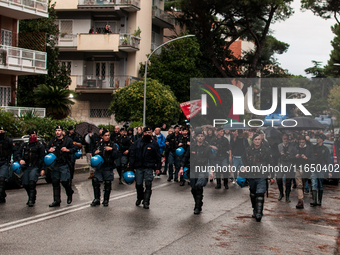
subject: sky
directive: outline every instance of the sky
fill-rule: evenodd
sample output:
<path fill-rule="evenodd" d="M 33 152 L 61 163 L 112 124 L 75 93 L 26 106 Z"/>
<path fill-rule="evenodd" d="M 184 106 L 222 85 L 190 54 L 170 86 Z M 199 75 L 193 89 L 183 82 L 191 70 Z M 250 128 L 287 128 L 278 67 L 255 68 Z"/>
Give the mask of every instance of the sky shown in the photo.
<path fill-rule="evenodd" d="M 283 54 L 276 54 L 275 57 L 284 69 L 288 69 L 289 73 L 296 75 L 301 75 L 309 77 L 303 70 L 313 66 L 311 60 L 321 61 L 322 66 L 326 65 L 329 59 L 332 48 L 331 43 L 335 35 L 332 32 L 330 27 L 336 23 L 334 18 L 327 20 L 315 15 L 310 11 L 300 11 L 300 0 L 295 0 L 291 5 L 294 9 L 295 13 L 287 20 L 272 24 L 270 28 L 276 38 L 281 41 L 290 44 L 290 46 L 287 52 Z"/>

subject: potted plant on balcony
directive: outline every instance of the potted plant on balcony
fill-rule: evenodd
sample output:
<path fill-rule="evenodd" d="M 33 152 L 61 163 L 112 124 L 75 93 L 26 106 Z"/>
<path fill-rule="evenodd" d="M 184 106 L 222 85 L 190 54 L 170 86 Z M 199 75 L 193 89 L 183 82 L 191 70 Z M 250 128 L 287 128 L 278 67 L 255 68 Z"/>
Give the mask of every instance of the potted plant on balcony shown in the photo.
<path fill-rule="evenodd" d="M 140 27 L 138 25 L 138 29 L 134 31 L 133 35 L 135 36 L 140 37 L 141 31 Z"/>
<path fill-rule="evenodd" d="M 125 33 L 122 41 L 122 46 L 127 46 L 130 42 L 130 35 L 126 34 Z"/>

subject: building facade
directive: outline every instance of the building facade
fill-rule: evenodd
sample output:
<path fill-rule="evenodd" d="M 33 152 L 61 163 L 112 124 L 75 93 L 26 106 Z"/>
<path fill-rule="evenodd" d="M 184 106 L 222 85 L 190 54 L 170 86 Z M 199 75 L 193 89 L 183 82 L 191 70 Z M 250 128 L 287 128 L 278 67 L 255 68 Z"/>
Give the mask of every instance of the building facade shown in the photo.
<path fill-rule="evenodd" d="M 60 33 L 58 44 L 60 52 L 59 59 L 69 70 L 72 81 L 70 89 L 75 91 L 77 95 L 74 99 L 75 103 L 72 107 L 71 114 L 72 118 L 98 124 L 116 124 L 114 117 L 108 113 L 108 108 L 112 99 L 112 93 L 117 89 L 127 86 L 138 78 L 140 64 L 145 62 L 149 53 L 163 42 L 163 29 L 174 26 L 174 18 L 170 15 L 163 11 L 164 1 L 156 0 L 57 0 L 55 8 L 57 12 Z"/>
<path fill-rule="evenodd" d="M 31 49 L 28 42 L 31 39 L 37 39 L 35 34 L 20 33 L 19 28 L 19 20 L 26 19 L 48 18 L 48 0 L 0 0 L 0 30 L 1 28 L 0 43 L 0 106 L 16 105 L 17 75 L 28 75 L 47 74 L 46 64 L 47 56 L 46 52 Z"/>

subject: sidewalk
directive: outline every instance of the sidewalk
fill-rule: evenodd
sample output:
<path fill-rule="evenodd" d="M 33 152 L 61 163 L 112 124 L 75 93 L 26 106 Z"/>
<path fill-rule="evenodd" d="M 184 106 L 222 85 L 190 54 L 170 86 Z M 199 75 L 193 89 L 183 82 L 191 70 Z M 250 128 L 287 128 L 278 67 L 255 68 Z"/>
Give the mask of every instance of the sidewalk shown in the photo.
<path fill-rule="evenodd" d="M 89 171 L 89 165 L 86 160 L 86 156 L 85 155 L 83 156 L 79 159 L 76 160 L 75 167 L 75 173 L 84 173 Z"/>

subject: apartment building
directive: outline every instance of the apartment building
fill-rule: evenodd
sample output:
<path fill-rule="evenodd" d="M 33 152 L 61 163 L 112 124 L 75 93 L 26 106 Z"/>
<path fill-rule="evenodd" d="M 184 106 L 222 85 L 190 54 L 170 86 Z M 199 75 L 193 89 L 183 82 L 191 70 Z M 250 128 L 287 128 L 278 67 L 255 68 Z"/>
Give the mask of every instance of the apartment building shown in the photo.
<path fill-rule="evenodd" d="M 164 12 L 164 1 L 160 0 L 56 0 L 56 8 L 60 33 L 58 44 L 60 51 L 59 61 L 66 66 L 70 73 L 72 81 L 70 88 L 76 92 L 77 96 L 73 99 L 75 103 L 72 107 L 71 116 L 77 120 L 82 120 L 97 124 L 116 124 L 114 117 L 108 113 L 108 108 L 112 98 L 112 93 L 117 89 L 127 86 L 132 82 L 138 79 L 138 75 L 140 64 L 145 62 L 149 53 L 163 42 L 163 29 L 173 27 L 174 23 L 174 17 Z"/>
<path fill-rule="evenodd" d="M 30 41 L 35 40 L 39 40 L 39 36 L 36 34 L 20 33 L 19 29 L 19 20 L 28 19 L 48 18 L 48 0 L 0 0 L 0 26 L 1 30 L 0 53 L 0 106 L 16 105 L 16 98 L 17 76 L 22 75 L 28 75 L 47 74 L 46 64 L 47 54 L 42 50 L 36 50 L 31 47 Z M 42 40 L 46 40 L 45 39 L 42 35 Z"/>

